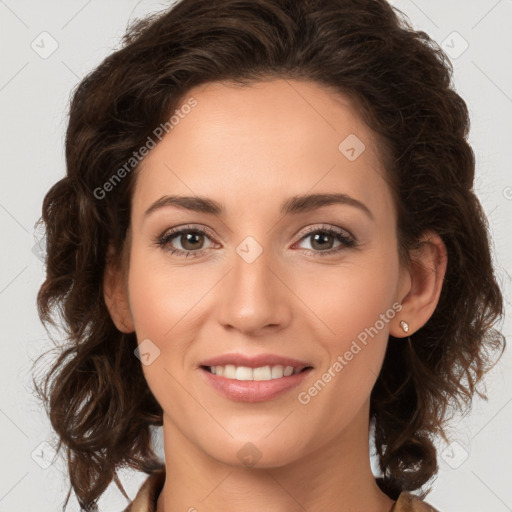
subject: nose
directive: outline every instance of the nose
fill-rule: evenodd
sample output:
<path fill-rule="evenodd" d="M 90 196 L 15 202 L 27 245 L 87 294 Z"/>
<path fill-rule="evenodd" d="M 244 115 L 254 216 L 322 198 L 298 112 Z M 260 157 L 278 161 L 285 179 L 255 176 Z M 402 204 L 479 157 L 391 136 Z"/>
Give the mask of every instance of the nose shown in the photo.
<path fill-rule="evenodd" d="M 241 253 L 234 252 L 232 270 L 227 274 L 220 285 L 220 295 L 218 305 L 218 320 L 227 329 L 235 329 L 243 333 L 258 336 L 270 330 L 281 330 L 289 324 L 291 318 L 293 295 L 287 283 L 286 269 L 265 249 L 253 261 Z"/>

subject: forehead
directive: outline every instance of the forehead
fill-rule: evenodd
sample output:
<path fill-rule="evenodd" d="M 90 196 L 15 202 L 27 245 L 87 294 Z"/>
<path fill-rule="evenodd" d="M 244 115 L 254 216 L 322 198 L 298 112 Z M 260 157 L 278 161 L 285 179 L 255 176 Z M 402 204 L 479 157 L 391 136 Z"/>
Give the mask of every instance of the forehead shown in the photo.
<path fill-rule="evenodd" d="M 342 191 L 370 203 L 380 199 L 387 203 L 391 200 L 383 177 L 384 171 L 373 134 L 363 121 L 349 99 L 316 83 L 279 79 L 242 86 L 216 82 L 193 88 L 183 97 L 182 106 L 192 97 L 196 103 L 195 107 L 185 109 L 174 119 L 178 121 L 141 163 L 135 195 L 135 202 L 140 205 L 157 199 L 166 193 L 193 195 L 215 195 L 218 200 L 226 204 L 235 198 L 258 202 L 278 195 L 283 196 L 313 192 Z M 384 209 L 391 204 L 383 204 Z"/>

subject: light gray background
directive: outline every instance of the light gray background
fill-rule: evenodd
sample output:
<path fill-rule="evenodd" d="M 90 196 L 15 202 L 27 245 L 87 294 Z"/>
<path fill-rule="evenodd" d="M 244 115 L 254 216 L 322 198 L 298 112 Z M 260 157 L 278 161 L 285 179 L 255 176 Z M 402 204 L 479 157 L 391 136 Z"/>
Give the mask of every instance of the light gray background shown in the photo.
<path fill-rule="evenodd" d="M 49 466 L 55 439 L 42 407 L 32 395 L 30 370 L 33 359 L 51 345 L 36 313 L 35 296 L 43 278 L 43 265 L 34 244 L 34 225 L 40 214 L 43 196 L 51 185 L 64 175 L 64 142 L 68 97 L 73 87 L 108 54 L 117 47 L 128 21 L 165 7 L 167 2 L 124 0 L 72 0 L 66 1 L 0 0 L 0 113 L 1 168 L 0 217 L 2 236 L 0 291 L 2 350 L 1 358 L 0 453 L 0 512 L 43 512 L 60 510 L 67 491 L 63 461 L 56 460 Z M 472 116 L 471 140 L 477 157 L 476 189 L 490 221 L 498 276 L 506 296 L 508 315 L 501 329 L 508 338 L 510 333 L 512 254 L 511 232 L 512 208 L 512 30 L 512 2 L 508 0 L 398 0 L 393 3 L 409 16 L 415 28 L 424 30 L 445 47 L 453 58 L 456 88 L 467 102 Z M 512 471 L 510 433 L 512 421 L 512 351 L 508 351 L 486 380 L 490 401 L 476 400 L 470 416 L 454 419 L 450 432 L 452 445 L 440 444 L 440 472 L 427 501 L 444 512 L 503 512 L 512 510 Z M 112 486 L 99 503 L 101 511 L 116 512 L 126 507 L 126 499 Z M 124 472 L 122 479 L 130 496 L 134 496 L 145 475 Z M 80 509 L 73 496 L 67 509 L 71 512 Z M 48 57 L 52 44 L 59 47 Z M 158 430 L 156 438 L 159 447 L 161 440 Z"/>

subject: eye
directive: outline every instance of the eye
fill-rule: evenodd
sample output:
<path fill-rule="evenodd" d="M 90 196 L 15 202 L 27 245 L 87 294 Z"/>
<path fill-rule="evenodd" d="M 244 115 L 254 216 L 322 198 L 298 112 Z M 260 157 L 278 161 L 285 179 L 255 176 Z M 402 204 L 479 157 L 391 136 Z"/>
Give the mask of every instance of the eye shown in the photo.
<path fill-rule="evenodd" d="M 208 230 L 202 228 L 191 226 L 185 226 L 180 228 L 174 228 L 161 235 L 156 241 L 156 245 L 164 249 L 174 255 L 186 257 L 197 257 L 201 255 L 212 246 L 204 247 L 205 240 L 211 240 L 212 236 Z M 320 227 L 313 227 L 306 232 L 299 241 L 310 239 L 312 248 L 307 250 L 321 256 L 325 256 L 340 252 L 348 247 L 357 247 L 356 240 L 345 232 L 330 226 L 322 226 Z M 338 241 L 338 246 L 332 247 Z M 176 244 L 182 246 L 176 248 Z"/>
<path fill-rule="evenodd" d="M 186 257 L 196 257 L 201 255 L 207 248 L 203 247 L 205 239 L 210 239 L 210 234 L 206 229 L 190 226 L 185 226 L 181 228 L 175 228 L 167 231 L 156 240 L 157 245 L 174 254 Z M 176 248 L 175 244 L 181 245 L 181 248 Z"/>
<path fill-rule="evenodd" d="M 310 245 L 313 247 L 309 250 L 322 256 L 331 255 L 339 252 L 348 247 L 356 247 L 356 240 L 351 236 L 342 231 L 330 226 L 324 226 L 320 227 L 312 228 L 299 240 L 301 241 L 311 239 Z M 335 242 L 339 242 L 339 245 L 333 248 Z"/>

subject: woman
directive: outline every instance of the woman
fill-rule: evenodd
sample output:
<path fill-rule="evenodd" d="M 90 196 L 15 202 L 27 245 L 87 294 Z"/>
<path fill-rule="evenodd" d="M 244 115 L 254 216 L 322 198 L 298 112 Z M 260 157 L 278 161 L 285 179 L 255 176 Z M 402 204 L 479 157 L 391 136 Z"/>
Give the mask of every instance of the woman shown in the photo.
<path fill-rule="evenodd" d="M 448 405 L 469 406 L 477 384 L 504 347 L 504 337 L 492 327 L 504 310 L 492 265 L 486 217 L 473 190 L 474 155 L 467 141 L 469 123 L 466 105 L 451 87 L 451 68 L 443 53 L 423 32 L 415 32 L 384 0 L 208 0 L 183 0 L 169 10 L 132 25 L 121 47 L 80 83 L 72 99 L 66 142 L 67 176 L 53 186 L 44 200 L 43 219 L 47 232 L 47 276 L 37 299 L 41 318 L 48 323 L 59 310 L 70 338 L 40 390 L 53 426 L 67 452 L 71 485 L 82 507 L 90 510 L 113 480 L 124 491 L 115 472 L 126 466 L 150 475 L 127 511 L 336 510 L 392 512 L 435 510 L 422 500 L 437 469 L 434 436 L 442 435 Z M 163 425 L 164 463 L 153 453 L 150 427 Z M 371 444 L 375 449 L 381 474 L 375 479 L 370 466 Z"/>

